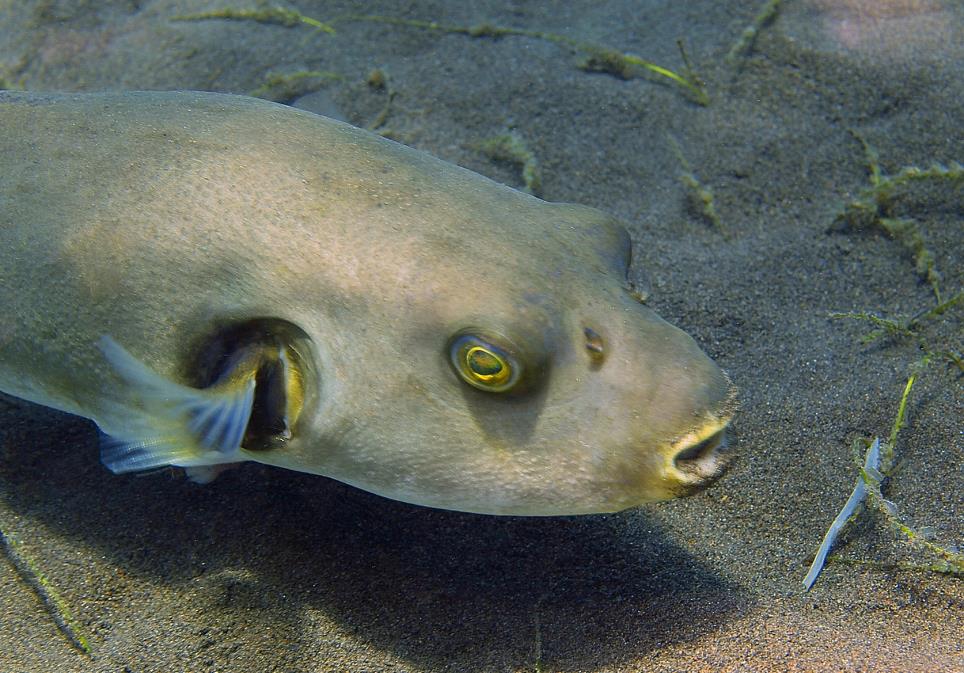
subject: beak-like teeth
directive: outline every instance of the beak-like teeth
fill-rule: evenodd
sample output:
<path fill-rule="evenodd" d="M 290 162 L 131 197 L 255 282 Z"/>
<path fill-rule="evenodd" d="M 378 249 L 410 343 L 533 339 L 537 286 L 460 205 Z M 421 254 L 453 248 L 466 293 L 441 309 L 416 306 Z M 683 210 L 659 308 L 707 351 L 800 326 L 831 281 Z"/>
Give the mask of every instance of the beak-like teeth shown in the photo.
<path fill-rule="evenodd" d="M 725 445 L 725 425 L 715 430 L 711 428 L 708 436 L 699 437 L 707 433 L 691 433 L 675 445 L 681 447 L 672 455 L 673 466 L 679 474 L 685 476 L 685 481 L 693 483 L 706 481 L 717 476 L 722 470 L 724 462 L 719 452 L 720 448 Z"/>
<path fill-rule="evenodd" d="M 667 474 L 678 480 L 682 485 L 696 489 L 706 485 L 721 475 L 728 461 L 722 450 L 726 445 L 725 431 L 737 409 L 737 388 L 731 384 L 723 402 L 715 410 L 706 412 L 702 425 L 679 437 L 673 442 L 666 458 L 666 468 Z"/>

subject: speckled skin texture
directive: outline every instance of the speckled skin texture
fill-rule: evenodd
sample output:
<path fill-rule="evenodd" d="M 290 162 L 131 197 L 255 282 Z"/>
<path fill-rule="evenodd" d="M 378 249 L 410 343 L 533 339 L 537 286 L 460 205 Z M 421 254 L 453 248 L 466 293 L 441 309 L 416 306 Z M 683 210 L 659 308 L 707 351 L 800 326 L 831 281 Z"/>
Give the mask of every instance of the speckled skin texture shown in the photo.
<path fill-rule="evenodd" d="M 158 373 L 182 384 L 197 383 L 191 362 L 218 327 L 260 317 L 290 321 L 309 335 L 318 376 L 293 440 L 282 449 L 249 454 L 257 461 L 330 476 L 396 499 L 463 511 L 542 515 L 611 511 L 684 493 L 695 478 L 676 470 L 671 460 L 681 436 L 722 425 L 732 411 L 732 390 L 726 377 L 686 334 L 664 322 L 627 292 L 628 239 L 621 227 L 597 210 L 542 201 L 373 134 L 312 114 L 245 97 L 186 92 L 80 95 L 0 93 L 2 289 L 0 293 L 0 390 L 93 419 L 107 432 L 125 423 L 115 404 L 136 405 L 137 395 L 114 375 L 94 344 L 105 333 Z M 467 387 L 447 363 L 446 342 L 462 328 L 483 328 L 507 337 L 530 354 L 534 385 L 522 395 L 496 395 Z M 600 334 L 606 353 L 600 365 L 585 349 L 585 328 Z"/>

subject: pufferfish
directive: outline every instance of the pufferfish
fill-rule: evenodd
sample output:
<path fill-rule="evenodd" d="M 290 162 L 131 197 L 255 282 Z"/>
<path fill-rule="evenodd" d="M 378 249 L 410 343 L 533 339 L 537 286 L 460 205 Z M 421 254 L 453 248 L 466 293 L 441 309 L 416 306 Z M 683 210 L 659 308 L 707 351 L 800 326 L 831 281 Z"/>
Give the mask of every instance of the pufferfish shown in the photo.
<path fill-rule="evenodd" d="M 330 477 L 383 496 L 436 508 L 506 515 L 561 515 L 608 512 L 695 492 L 723 471 L 723 434 L 736 408 L 733 384 L 688 335 L 659 318 L 626 283 L 631 241 L 623 226 L 592 207 L 545 202 L 418 151 L 338 121 L 253 98 L 197 92 L 65 94 L 0 92 L 0 391 L 93 420 L 105 436 L 101 460 L 117 474 L 177 465 L 204 482 L 229 465 L 249 461 Z"/>

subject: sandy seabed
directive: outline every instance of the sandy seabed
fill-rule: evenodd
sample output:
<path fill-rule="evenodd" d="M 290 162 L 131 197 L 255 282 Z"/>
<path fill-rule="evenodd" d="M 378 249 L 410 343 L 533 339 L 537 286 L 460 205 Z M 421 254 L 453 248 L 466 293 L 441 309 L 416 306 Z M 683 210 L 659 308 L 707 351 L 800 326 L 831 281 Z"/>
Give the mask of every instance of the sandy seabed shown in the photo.
<path fill-rule="evenodd" d="M 0 563 L 0 667 L 5 671 L 286 671 L 964 671 L 964 585 L 952 575 L 896 569 L 899 564 L 934 562 L 895 535 L 880 516 L 866 515 L 839 540 L 838 556 L 881 566 L 830 564 L 809 594 L 800 585 L 816 546 L 857 477 L 853 439 L 888 434 L 905 381 L 926 347 L 961 352 L 961 306 L 919 325 L 919 337 L 859 343 L 872 325 L 827 317 L 832 312 L 869 312 L 899 319 L 935 305 L 934 291 L 915 271 L 912 252 L 876 227 L 858 231 L 835 224 L 837 214 L 870 183 L 861 137 L 876 150 L 882 172 L 964 161 L 964 12 L 959 2 L 804 0 L 786 3 L 735 63 L 725 58 L 763 2 L 371 2 L 291 2 L 289 6 L 321 20 L 358 11 L 469 26 L 483 23 L 559 33 L 682 70 L 676 40 L 680 37 L 712 100 L 704 107 L 671 81 L 654 75 L 624 79 L 577 69 L 579 55 L 557 43 L 530 37 L 478 38 L 365 21 L 339 23 L 336 34 L 248 22 L 172 22 L 172 16 L 230 5 L 172 0 L 65 2 L 0 2 L 0 76 L 8 85 L 35 90 L 198 89 L 249 94 L 271 73 L 323 70 L 341 75 L 318 94 L 285 101 L 318 110 L 336 109 L 355 125 L 369 125 L 383 111 L 387 94 L 365 82 L 375 67 L 387 74 L 394 97 L 382 129 L 393 137 L 509 184 L 520 184 L 519 171 L 477 151 L 477 141 L 512 129 L 540 161 L 544 199 L 597 205 L 628 222 L 634 242 L 633 281 L 652 287 L 651 304 L 666 318 L 691 333 L 740 385 L 742 409 L 731 431 L 732 468 L 714 487 L 694 497 L 607 516 L 538 519 L 498 518 L 431 510 L 385 500 L 325 479 L 248 465 L 203 488 L 171 476 L 112 476 L 99 463 L 95 428 L 89 423 L 6 397 L 0 398 L 0 521 L 56 588 L 93 648 L 86 656 L 69 644 L 42 603 L 10 563 Z M 961 372 L 945 360 L 935 360 L 918 380 L 897 449 L 900 464 L 885 490 L 907 524 L 930 528 L 937 544 L 961 544 L 964 494 Z M 898 190 L 889 215 L 915 219 L 949 298 L 964 285 L 964 188 L 960 181 L 926 180 Z M 690 197 L 671 136 L 703 185 L 712 190 L 722 230 L 708 221 Z"/>

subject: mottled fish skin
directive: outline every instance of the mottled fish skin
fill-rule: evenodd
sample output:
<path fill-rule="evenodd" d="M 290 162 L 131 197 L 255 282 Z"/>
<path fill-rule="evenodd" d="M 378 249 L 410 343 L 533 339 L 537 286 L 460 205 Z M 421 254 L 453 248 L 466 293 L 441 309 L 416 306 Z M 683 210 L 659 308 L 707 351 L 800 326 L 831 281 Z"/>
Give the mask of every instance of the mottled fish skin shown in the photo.
<path fill-rule="evenodd" d="M 105 429 L 123 426 L 125 411 L 137 408 L 138 392 L 112 368 L 96 344 L 106 334 L 161 378 L 196 387 L 198 353 L 219 328 L 263 317 L 288 322 L 305 331 L 315 376 L 290 439 L 277 448 L 241 449 L 242 458 L 328 476 L 385 496 L 434 507 L 497 514 L 547 515 L 607 512 L 691 492 L 716 476 L 721 468 L 713 447 L 733 412 L 733 388 L 725 375 L 688 336 L 639 303 L 627 289 L 628 236 L 611 218 L 593 208 L 544 202 L 418 151 L 339 122 L 253 98 L 196 92 L 72 94 L 0 92 L 0 391 L 92 419 Z M 453 334 L 466 329 L 501 335 L 522 348 L 532 363 L 526 388 L 515 394 L 492 393 L 469 386 L 454 372 L 447 349 Z"/>

